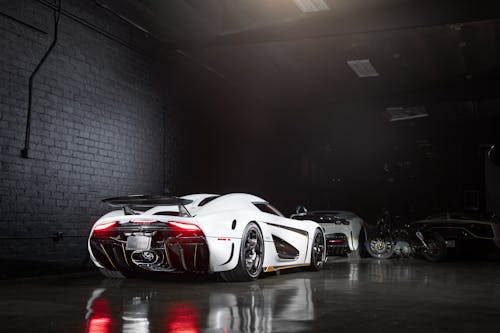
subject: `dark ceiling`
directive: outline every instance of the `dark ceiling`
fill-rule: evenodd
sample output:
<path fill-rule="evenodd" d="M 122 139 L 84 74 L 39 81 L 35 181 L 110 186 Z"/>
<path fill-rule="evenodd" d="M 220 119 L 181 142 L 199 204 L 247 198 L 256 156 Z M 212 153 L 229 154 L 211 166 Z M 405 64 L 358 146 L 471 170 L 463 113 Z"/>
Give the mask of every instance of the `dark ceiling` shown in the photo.
<path fill-rule="evenodd" d="M 291 104 L 325 105 L 359 99 L 379 100 L 410 103 L 414 100 L 419 103 L 458 99 L 465 100 L 479 97 L 487 99 L 498 96 L 496 89 L 499 80 L 500 6 L 499 1 L 428 0 L 322 0 L 330 9 L 316 12 L 302 12 L 300 4 L 316 2 L 312 0 L 177 0 L 164 1 L 144 0 L 98 0 L 146 30 L 163 44 L 163 51 L 170 51 L 193 62 L 212 75 L 245 93 L 250 98 L 274 105 L 285 99 Z M 347 60 L 369 59 L 380 76 L 359 79 L 348 66 Z"/>
<path fill-rule="evenodd" d="M 216 192 L 244 191 L 282 200 L 278 206 L 291 208 L 298 198 L 283 195 L 283 190 L 293 185 L 301 198 L 318 206 L 375 211 L 384 205 L 379 189 L 395 200 L 406 198 L 428 214 L 443 207 L 461 206 L 462 191 L 482 188 L 482 148 L 499 132 L 500 104 L 500 0 L 255 0 L 97 0 L 134 24 L 158 43 L 156 58 L 166 66 L 165 76 L 170 78 L 167 91 L 189 105 L 187 114 L 185 146 L 185 183 L 179 186 L 183 192 L 211 189 Z M 416 121 L 388 122 L 383 115 L 386 107 L 422 106 L 430 116 Z M 347 61 L 368 59 L 379 76 L 360 78 L 349 66 Z M 316 3 L 327 10 L 308 12 L 302 9 Z M 398 204 L 408 210 L 408 201 Z M 440 193 L 428 191 L 433 188 L 441 188 Z"/>

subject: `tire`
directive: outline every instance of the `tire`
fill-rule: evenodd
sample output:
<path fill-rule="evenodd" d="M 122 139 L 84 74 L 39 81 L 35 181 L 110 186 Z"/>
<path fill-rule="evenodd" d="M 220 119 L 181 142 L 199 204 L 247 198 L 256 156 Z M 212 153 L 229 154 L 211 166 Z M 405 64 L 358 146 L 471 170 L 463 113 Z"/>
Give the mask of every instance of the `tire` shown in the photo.
<path fill-rule="evenodd" d="M 446 242 L 442 236 L 438 232 L 434 232 L 429 234 L 425 236 L 425 243 L 427 244 L 427 248 L 423 248 L 422 253 L 423 257 L 427 260 L 433 262 L 437 262 L 442 261 L 446 258 L 447 254 L 447 249 Z"/>
<path fill-rule="evenodd" d="M 388 259 L 393 255 L 394 251 L 394 243 L 392 239 L 393 238 L 380 236 L 373 237 L 368 237 L 365 243 L 365 247 L 369 255 L 375 258 L 380 259 Z"/>
<path fill-rule="evenodd" d="M 115 279 L 122 279 L 126 277 L 119 271 L 113 271 L 106 268 L 100 268 L 99 270 L 102 275 L 108 278 Z"/>
<path fill-rule="evenodd" d="M 220 274 L 223 279 L 228 282 L 239 282 L 256 280 L 262 272 L 262 268 L 264 257 L 264 243 L 262 234 L 256 223 L 252 222 L 246 226 L 241 240 L 241 244 L 238 264 L 234 269 L 226 272 L 221 272 Z"/>
<path fill-rule="evenodd" d="M 320 229 L 316 229 L 311 250 L 311 265 L 306 269 L 312 271 L 319 271 L 323 268 L 325 255 L 326 247 L 325 241 L 323 233 Z"/>
<path fill-rule="evenodd" d="M 350 253 L 347 257 L 355 259 L 362 258 L 366 258 L 371 257 L 370 252 L 369 254 L 365 245 L 366 243 L 366 231 L 364 227 L 360 230 L 360 231 L 358 239 L 359 239 L 358 244 L 358 248 Z"/>

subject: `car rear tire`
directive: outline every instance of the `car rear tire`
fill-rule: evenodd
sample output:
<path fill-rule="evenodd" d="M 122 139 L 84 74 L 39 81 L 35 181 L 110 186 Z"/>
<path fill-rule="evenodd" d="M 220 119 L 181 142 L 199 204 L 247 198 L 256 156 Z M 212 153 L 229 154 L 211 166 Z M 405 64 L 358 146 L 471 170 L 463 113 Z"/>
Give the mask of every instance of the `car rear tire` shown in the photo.
<path fill-rule="evenodd" d="M 257 279 L 261 273 L 264 257 L 264 243 L 262 234 L 256 223 L 252 222 L 246 226 L 242 236 L 238 265 L 234 269 L 229 271 L 220 273 L 221 277 L 226 281 L 233 282 L 252 281 Z"/>
<path fill-rule="evenodd" d="M 360 231 L 359 237 L 358 248 L 359 257 L 362 258 L 367 258 L 371 257 L 370 253 L 368 253 L 368 252 L 365 245 L 367 236 L 367 232 L 364 226 Z"/>
<path fill-rule="evenodd" d="M 316 229 L 311 250 L 311 265 L 307 269 L 311 271 L 319 271 L 323 268 L 326 248 L 325 239 L 323 233 L 320 229 Z"/>
<path fill-rule="evenodd" d="M 368 253 L 366 246 L 366 231 L 364 227 L 362 227 L 359 233 L 358 238 L 358 248 L 355 250 L 348 253 L 348 258 L 353 259 L 358 259 L 367 258 L 371 257 L 370 253 Z"/>

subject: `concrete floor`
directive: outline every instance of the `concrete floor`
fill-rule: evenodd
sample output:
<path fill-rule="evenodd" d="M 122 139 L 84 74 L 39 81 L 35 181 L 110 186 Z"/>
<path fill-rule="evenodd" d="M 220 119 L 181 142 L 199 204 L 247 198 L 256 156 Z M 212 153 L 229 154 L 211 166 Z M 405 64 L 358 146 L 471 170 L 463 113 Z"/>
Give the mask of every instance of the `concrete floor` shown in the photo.
<path fill-rule="evenodd" d="M 320 273 L 297 271 L 268 276 L 253 283 L 227 283 L 212 279 L 185 276 L 167 281 L 131 279 L 127 280 L 107 280 L 94 273 L 0 281 L 0 332 L 90 332 L 94 333 L 121 332 L 135 333 L 156 332 L 344 332 L 352 331 L 367 332 L 500 332 L 500 262 L 454 262 L 435 264 L 414 260 L 393 260 L 381 261 L 366 259 L 361 261 L 331 260 Z"/>

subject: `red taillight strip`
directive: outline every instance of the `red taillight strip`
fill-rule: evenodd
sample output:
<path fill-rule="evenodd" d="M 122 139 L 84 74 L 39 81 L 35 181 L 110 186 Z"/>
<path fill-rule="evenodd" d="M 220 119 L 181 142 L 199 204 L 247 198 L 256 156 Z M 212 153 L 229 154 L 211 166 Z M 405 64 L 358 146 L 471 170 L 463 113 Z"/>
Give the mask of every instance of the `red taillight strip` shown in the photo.
<path fill-rule="evenodd" d="M 184 230 L 196 231 L 201 229 L 197 226 L 197 225 L 174 221 L 168 221 L 169 225 L 171 225 Z"/>
<path fill-rule="evenodd" d="M 116 225 L 118 223 L 115 221 L 111 222 L 110 222 L 102 224 L 99 225 L 94 228 L 94 231 L 102 231 L 110 228 Z"/>

